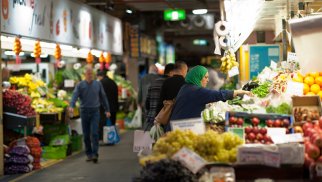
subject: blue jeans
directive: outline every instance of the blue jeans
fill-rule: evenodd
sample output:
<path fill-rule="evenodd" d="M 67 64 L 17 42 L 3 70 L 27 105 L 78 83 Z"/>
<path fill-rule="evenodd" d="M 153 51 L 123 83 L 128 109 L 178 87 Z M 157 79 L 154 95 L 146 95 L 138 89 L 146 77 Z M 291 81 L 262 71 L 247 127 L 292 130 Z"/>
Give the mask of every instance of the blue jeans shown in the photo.
<path fill-rule="evenodd" d="M 84 137 L 85 149 L 86 155 L 89 157 L 98 157 L 99 139 L 99 130 L 100 113 L 99 108 L 81 108 L 81 114 L 80 112 L 81 117 L 82 127 Z"/>

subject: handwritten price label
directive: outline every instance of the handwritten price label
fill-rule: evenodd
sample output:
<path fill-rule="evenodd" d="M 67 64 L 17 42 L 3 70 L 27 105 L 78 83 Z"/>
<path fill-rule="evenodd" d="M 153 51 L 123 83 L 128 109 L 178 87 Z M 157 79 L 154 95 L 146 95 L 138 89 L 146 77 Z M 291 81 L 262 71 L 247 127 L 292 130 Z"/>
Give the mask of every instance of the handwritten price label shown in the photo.
<path fill-rule="evenodd" d="M 206 165 L 206 161 L 204 159 L 194 152 L 184 147 L 175 154 L 174 155 L 172 158 L 173 159 L 179 161 L 187 168 L 193 173 L 196 174 L 200 169 Z"/>

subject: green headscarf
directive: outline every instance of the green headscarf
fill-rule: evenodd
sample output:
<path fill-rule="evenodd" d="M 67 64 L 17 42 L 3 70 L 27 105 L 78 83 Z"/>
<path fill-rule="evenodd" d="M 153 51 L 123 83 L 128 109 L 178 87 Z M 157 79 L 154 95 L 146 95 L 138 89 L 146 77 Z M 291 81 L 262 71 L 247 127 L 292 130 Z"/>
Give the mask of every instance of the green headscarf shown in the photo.
<path fill-rule="evenodd" d="M 206 67 L 202 66 L 199 65 L 194 67 L 187 73 L 185 80 L 187 83 L 195 85 L 201 87 L 201 81 L 208 71 Z"/>

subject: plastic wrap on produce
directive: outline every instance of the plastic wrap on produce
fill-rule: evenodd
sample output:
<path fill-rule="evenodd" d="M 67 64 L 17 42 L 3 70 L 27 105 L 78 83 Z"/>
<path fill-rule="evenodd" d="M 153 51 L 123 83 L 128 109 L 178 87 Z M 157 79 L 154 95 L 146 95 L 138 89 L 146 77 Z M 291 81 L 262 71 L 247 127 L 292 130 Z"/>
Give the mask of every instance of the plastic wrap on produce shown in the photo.
<path fill-rule="evenodd" d="M 281 157 L 281 164 L 297 164 L 301 165 L 304 164 L 304 153 L 305 155 L 304 145 L 296 143 L 291 143 L 293 144 L 282 144 L 278 145 L 279 150 Z"/>
<path fill-rule="evenodd" d="M 302 74 L 306 74 L 310 72 L 322 72 L 322 66 L 321 61 L 322 53 L 321 49 L 322 45 L 322 16 L 310 16 L 298 19 L 293 19 L 289 21 L 290 26 L 293 40 L 297 56 L 298 56 L 301 70 Z"/>

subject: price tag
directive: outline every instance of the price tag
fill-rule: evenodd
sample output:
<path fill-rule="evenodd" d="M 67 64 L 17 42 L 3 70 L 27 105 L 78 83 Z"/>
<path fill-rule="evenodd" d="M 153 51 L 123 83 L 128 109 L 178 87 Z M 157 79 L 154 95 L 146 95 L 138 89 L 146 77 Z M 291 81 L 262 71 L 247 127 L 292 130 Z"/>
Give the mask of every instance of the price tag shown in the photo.
<path fill-rule="evenodd" d="M 264 164 L 268 166 L 276 167 L 280 167 L 281 159 L 280 154 L 279 152 L 271 151 L 264 151 L 263 154 L 264 160 Z"/>
<path fill-rule="evenodd" d="M 267 135 L 271 137 L 275 145 L 276 144 L 281 144 L 286 142 L 286 135 L 285 131 L 286 132 L 285 128 L 267 128 Z"/>
<path fill-rule="evenodd" d="M 233 68 L 229 71 L 228 72 L 228 76 L 231 77 L 232 77 L 239 74 L 239 70 L 237 66 L 236 66 L 232 67 Z"/>
<path fill-rule="evenodd" d="M 64 87 L 69 88 L 71 88 L 75 86 L 75 81 L 73 80 L 64 80 Z"/>
<path fill-rule="evenodd" d="M 26 145 L 26 140 L 23 138 L 21 138 L 17 140 L 17 146 L 21 146 Z"/>
<path fill-rule="evenodd" d="M 298 58 L 296 54 L 297 53 L 292 52 L 288 52 L 287 61 L 289 62 L 294 61 L 298 62 Z"/>
<path fill-rule="evenodd" d="M 178 120 L 170 121 L 171 126 L 172 130 L 190 130 L 195 133 L 197 134 L 201 134 L 205 133 L 206 127 L 205 129 L 205 124 L 201 118 L 192 118 L 194 119 Z"/>
<path fill-rule="evenodd" d="M 270 67 L 274 70 L 278 69 L 277 68 L 277 63 L 273 61 L 271 61 Z"/>
<path fill-rule="evenodd" d="M 287 134 L 286 137 L 286 142 L 289 143 L 295 143 L 304 142 L 304 141 L 303 137 L 301 133 L 297 133 L 293 134 Z"/>
<path fill-rule="evenodd" d="M 183 164 L 182 165 L 189 169 L 192 173 L 196 174 L 199 170 L 205 166 L 207 162 L 204 159 L 194 152 L 184 147 L 183 148 L 179 150 L 176 154 L 173 155 L 172 159 L 175 160 L 179 161 Z"/>
<path fill-rule="evenodd" d="M 302 96 L 303 94 L 304 84 L 302 83 L 292 81 L 288 81 L 287 84 L 286 94 L 290 96 L 296 95 L 297 96 Z"/>

